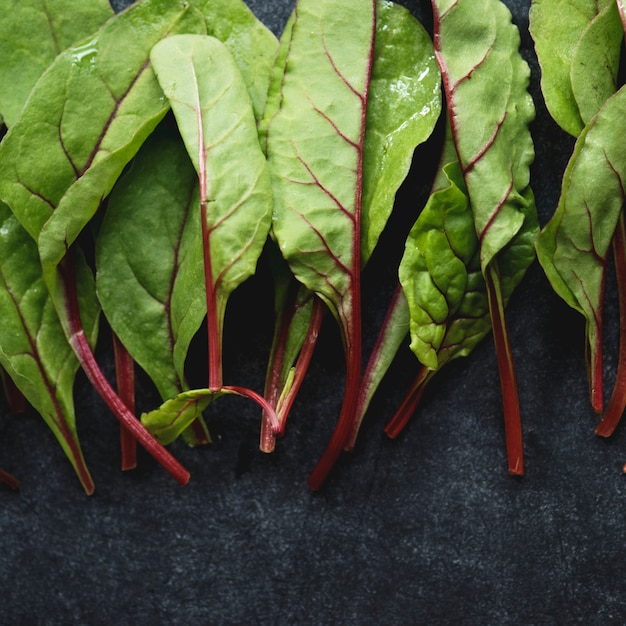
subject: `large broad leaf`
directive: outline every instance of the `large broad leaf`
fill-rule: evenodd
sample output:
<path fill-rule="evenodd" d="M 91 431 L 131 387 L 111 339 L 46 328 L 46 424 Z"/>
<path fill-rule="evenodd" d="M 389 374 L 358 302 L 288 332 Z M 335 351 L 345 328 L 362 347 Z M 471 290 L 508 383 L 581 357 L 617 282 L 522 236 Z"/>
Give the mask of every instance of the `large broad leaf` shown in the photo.
<path fill-rule="evenodd" d="M 601 396 L 602 366 L 602 300 L 607 259 L 624 200 L 624 181 L 626 177 L 626 148 L 618 129 L 622 129 L 626 111 L 626 89 L 622 88 L 606 102 L 597 115 L 585 128 L 579 137 L 563 178 L 561 195 L 555 214 L 537 238 L 537 252 L 539 260 L 553 288 L 569 305 L 585 316 L 592 397 Z M 600 409 L 599 400 L 593 405 Z"/>
<path fill-rule="evenodd" d="M 0 5 L 0 60 L 0 111 L 8 127 L 15 122 L 33 86 L 59 53 L 77 41 L 96 31 L 113 13 L 108 0 L 82 0 L 78 2 L 70 0 L 1 0 Z"/>
<path fill-rule="evenodd" d="M 146 142 L 136 157 L 131 169 L 117 184 L 109 199 L 107 209 L 96 243 L 96 281 L 98 296 L 105 315 L 113 330 L 138 364 L 146 371 L 155 384 L 164 401 L 187 388 L 185 380 L 185 360 L 190 343 L 206 315 L 203 284 L 199 278 L 203 271 L 200 221 L 197 210 L 198 200 L 197 177 L 183 144 L 173 124 L 163 122 Z"/>
<path fill-rule="evenodd" d="M 72 464 L 86 492 L 93 493 L 94 486 L 81 451 L 76 431 L 73 398 L 73 384 L 78 362 L 66 339 L 42 277 L 35 243 L 19 224 L 6 205 L 0 203 L 0 319 L 0 363 L 10 375 L 19 389 L 42 416 L 55 435 Z"/>
<path fill-rule="evenodd" d="M 500 0 L 483 0 L 478 3 L 473 0 L 432 0 L 435 30 L 435 47 L 443 78 L 452 136 L 470 204 L 479 246 L 480 267 L 485 279 L 502 391 L 509 472 L 518 475 L 523 474 L 522 430 L 518 395 L 511 349 L 504 314 L 505 296 L 498 256 L 520 231 L 527 220 L 527 213 L 536 211 L 529 187 L 529 166 L 535 156 L 529 126 L 534 116 L 534 105 L 527 90 L 530 72 L 528 66 L 519 54 L 520 37 L 518 29 L 512 24 L 510 12 Z"/>
<path fill-rule="evenodd" d="M 229 296 L 240 284 L 253 274 L 269 233 L 273 202 L 269 170 L 259 144 L 255 119 L 246 87 L 235 60 L 224 44 L 212 37 L 187 35 L 166 38 L 153 48 L 151 59 L 160 83 L 171 104 L 182 136 L 199 178 L 199 201 L 192 207 L 202 226 L 209 346 L 209 388 L 216 390 L 222 387 L 222 335 L 225 312 Z"/>
<path fill-rule="evenodd" d="M 360 250 L 365 128 L 370 77 L 373 60 L 376 6 L 373 0 L 339 4 L 328 1 L 299 0 L 291 25 L 287 32 L 287 53 L 278 56 L 285 69 L 279 76 L 280 108 L 270 117 L 267 127 L 267 152 L 272 172 L 275 197 L 274 232 L 282 253 L 298 280 L 324 300 L 339 323 L 347 360 L 346 391 L 340 417 L 329 447 L 310 483 L 315 489 L 319 486 L 340 452 L 349 433 L 357 402 L 361 355 L 360 278 L 361 256 Z"/>
<path fill-rule="evenodd" d="M 533 0 L 530 12 L 530 28 L 541 69 L 541 87 L 548 110 L 557 123 L 570 134 L 578 136 L 585 124 L 598 109 L 598 98 L 606 98 L 614 91 L 616 73 L 619 57 L 619 41 L 622 36 L 614 0 Z"/>

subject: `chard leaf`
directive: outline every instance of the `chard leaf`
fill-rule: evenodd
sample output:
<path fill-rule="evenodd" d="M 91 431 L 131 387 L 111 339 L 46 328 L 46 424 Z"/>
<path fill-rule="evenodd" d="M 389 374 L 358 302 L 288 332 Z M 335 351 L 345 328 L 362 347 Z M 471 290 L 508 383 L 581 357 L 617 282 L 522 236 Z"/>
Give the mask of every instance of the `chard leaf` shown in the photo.
<path fill-rule="evenodd" d="M 520 36 L 505 5 L 498 0 L 483 0 L 479 3 L 468 0 L 432 0 L 435 30 L 435 49 L 442 73 L 452 137 L 468 196 L 479 245 L 480 268 L 485 280 L 502 392 L 509 474 L 522 475 L 524 471 L 521 418 L 512 354 L 504 313 L 506 300 L 502 273 L 499 267 L 498 256 L 522 230 L 528 214 L 536 211 L 529 185 L 529 169 L 535 153 L 528 126 L 534 117 L 534 105 L 527 90 L 530 72 L 528 66 L 519 54 Z"/>
<path fill-rule="evenodd" d="M 130 170 L 118 183 L 109 197 L 107 210 L 96 241 L 96 283 L 99 300 L 109 324 L 133 358 L 152 379 L 163 400 L 173 397 L 187 388 L 184 371 L 187 352 L 192 339 L 203 321 L 206 311 L 202 282 L 197 279 L 203 272 L 200 224 L 196 209 L 198 201 L 197 176 L 176 129 L 163 122 L 141 148 Z"/>
<path fill-rule="evenodd" d="M 572 58 L 571 77 L 572 90 L 583 122 L 587 124 L 598 111 L 604 103 L 616 90 L 617 75 L 619 64 L 620 48 L 624 33 L 616 4 L 612 2 L 593 19 L 581 34 Z"/>
<path fill-rule="evenodd" d="M 409 234 L 399 272 L 410 314 L 411 348 L 422 364 L 435 372 L 452 359 L 468 355 L 491 328 L 490 315 L 486 286 L 479 263 L 479 241 L 473 228 L 473 215 L 458 162 L 452 161 L 442 168 L 448 184 L 433 193 Z M 538 232 L 538 223 L 530 197 L 523 227 L 499 256 L 498 263 L 505 303 L 534 259 L 534 242 Z"/>
<path fill-rule="evenodd" d="M 376 7 L 374 0 L 338 4 L 328 1 L 300 0 L 296 5 L 292 23 L 287 32 L 287 53 L 278 57 L 284 64 L 284 71 L 279 76 L 280 106 L 269 119 L 267 127 L 267 153 L 272 172 L 275 203 L 273 231 L 282 253 L 298 280 L 324 300 L 339 323 L 347 361 L 347 374 L 344 401 L 338 423 L 328 449 L 309 482 L 314 489 L 319 488 L 349 436 L 358 397 L 361 359 L 360 275 L 361 257 L 360 249 L 365 127 L 370 76 L 373 59 Z"/>
<path fill-rule="evenodd" d="M 86 492 L 93 493 L 94 485 L 84 460 L 76 431 L 73 397 L 73 382 L 79 364 L 66 338 L 45 286 L 38 261 L 36 244 L 24 230 L 6 205 L 0 202 L 0 318 L 0 363 L 23 394 L 44 419 L 63 448 Z"/>
<path fill-rule="evenodd" d="M 0 111 L 8 127 L 14 124 L 32 88 L 57 55 L 74 43 L 96 31 L 113 13 L 108 0 L 83 0 L 77 3 L 70 0 L 3 0 L 0 7 L 1 15 L 0 28 Z"/>
<path fill-rule="evenodd" d="M 188 390 L 164 402 L 158 409 L 142 414 L 141 420 L 144 425 L 158 440 L 163 446 L 172 442 L 197 419 L 201 418 L 202 411 L 216 399 L 226 395 L 234 395 L 253 399 L 273 413 L 270 406 L 259 396 L 255 392 L 237 387 L 223 386 L 218 390 L 212 390 L 207 388 L 201 389 Z M 274 428 L 278 428 L 278 424 L 274 423 Z"/>
<path fill-rule="evenodd" d="M 144 425 L 162 445 L 168 445 L 177 439 L 192 423 L 201 418 L 203 410 L 216 398 L 230 393 L 224 390 L 214 391 L 207 389 L 198 389 L 185 391 L 166 401 L 157 409 L 141 415 L 141 420 Z"/>
<path fill-rule="evenodd" d="M 613 22 L 614 0 L 533 0 L 529 15 L 530 31 L 535 43 L 535 48 L 541 69 L 541 87 L 548 110 L 557 123 L 567 132 L 578 137 L 589 117 L 587 98 L 591 95 L 591 101 L 597 100 L 590 91 L 591 85 L 599 85 L 602 93 L 606 93 L 607 83 L 614 79 L 613 73 L 620 52 L 611 45 L 616 34 Z"/>
<path fill-rule="evenodd" d="M 586 331 L 592 400 L 602 386 L 602 324 L 602 299 L 607 258 L 624 201 L 624 181 L 626 177 L 626 148 L 620 134 L 615 129 L 621 128 L 626 112 L 626 88 L 622 88 L 609 99 L 580 135 L 563 177 L 561 194 L 556 211 L 537 239 L 537 256 L 554 290 L 573 308 L 583 314 L 586 320 Z M 599 400 L 594 400 L 594 408 L 599 409 L 601 405 Z"/>
<path fill-rule="evenodd" d="M 397 189 L 406 176 L 415 148 L 430 135 L 441 110 L 440 75 L 431 40 L 420 24 L 402 7 L 392 2 L 378 1 L 377 6 L 375 47 L 367 110 L 363 163 L 363 192 L 361 230 L 361 259 L 363 266 L 371 255 L 391 211 Z M 275 79 L 271 88 L 266 116 L 271 118 L 280 105 L 280 88 L 282 73 L 290 47 L 290 40 L 295 14 L 293 14 L 283 34 Z M 287 343 L 291 348 L 292 359 L 282 361 L 283 370 L 281 377 L 285 382 L 305 337 L 296 329 L 294 338 L 279 326 L 276 332 L 275 341 L 287 335 Z M 366 406 L 387 367 L 382 362 L 366 373 L 369 391 Z M 271 362 L 268 377 L 277 378 L 277 373 L 272 373 Z M 264 137 L 264 125 L 260 128 Z M 307 327 L 303 319 L 302 328 Z"/>
<path fill-rule="evenodd" d="M 396 193 L 408 173 L 415 149 L 430 136 L 441 111 L 441 78 L 430 36 L 416 19 L 403 7 L 392 2 L 378 1 L 377 6 L 374 56 L 368 101 L 363 161 L 363 182 L 361 254 L 363 265 L 368 261 L 392 210 Z"/>
<path fill-rule="evenodd" d="M 199 178 L 199 207 L 204 255 L 209 345 L 209 388 L 216 390 L 222 386 L 221 348 L 224 317 L 227 301 L 233 290 L 254 273 L 271 226 L 272 190 L 266 161 L 259 144 L 256 123 L 246 87 L 235 60 L 223 43 L 213 37 L 186 35 L 168 37 L 153 48 L 151 59 L 164 92 L 169 99 L 182 136 Z"/>
<path fill-rule="evenodd" d="M 480 242 L 480 261 L 483 272 L 498 253 L 512 238 L 523 224 L 526 202 L 523 193 L 529 184 L 529 166 L 535 156 L 528 125 L 534 119 L 534 106 L 528 91 L 529 67 L 519 54 L 520 35 L 518 30 L 511 22 L 511 13 L 499 0 L 481 0 L 479 9 L 476 2 L 468 0 L 432 0 L 435 19 L 435 46 L 442 71 L 455 144 L 473 211 L 475 226 Z"/>

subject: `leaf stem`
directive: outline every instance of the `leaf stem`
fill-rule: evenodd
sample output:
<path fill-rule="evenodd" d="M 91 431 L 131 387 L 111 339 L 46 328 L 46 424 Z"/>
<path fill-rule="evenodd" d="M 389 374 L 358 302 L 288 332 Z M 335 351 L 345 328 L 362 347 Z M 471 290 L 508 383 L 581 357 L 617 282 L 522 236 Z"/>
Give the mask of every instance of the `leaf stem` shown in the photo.
<path fill-rule="evenodd" d="M 523 443 L 521 419 L 517 386 L 511 347 L 504 314 L 504 302 L 497 263 L 493 261 L 488 265 L 485 277 L 491 319 L 503 401 L 506 445 L 509 474 L 520 476 L 524 475 Z"/>
<path fill-rule="evenodd" d="M 11 474 L 0 468 L 0 483 L 7 485 L 10 489 L 14 490 L 18 489 L 20 485 L 20 481 Z"/>
<path fill-rule="evenodd" d="M 615 234 L 612 240 L 618 292 L 620 332 L 619 354 L 615 385 L 605 413 L 601 421 L 595 429 L 595 434 L 604 437 L 611 436 L 619 423 L 626 407 L 626 227 L 623 210 L 620 214 Z"/>
<path fill-rule="evenodd" d="M 135 403 L 135 381 L 134 362 L 128 351 L 114 332 L 113 335 L 113 342 L 117 388 L 119 396 L 131 413 L 136 414 Z M 128 429 L 120 423 L 121 467 L 123 471 L 131 470 L 137 467 L 137 451 L 136 440 Z"/>
<path fill-rule="evenodd" d="M 435 372 L 422 365 L 415 379 L 405 397 L 393 416 L 384 428 L 384 432 L 389 438 L 394 439 L 400 434 L 414 413 L 422 397 L 427 384 L 432 378 Z"/>
<path fill-rule="evenodd" d="M 15 415 L 24 413 L 26 409 L 26 399 L 22 393 L 15 384 L 13 380 L 3 368 L 0 368 L 0 374 L 5 395 L 11 414 Z"/>
<path fill-rule="evenodd" d="M 63 283 L 70 334 L 70 342 L 87 377 L 106 404 L 116 417 L 132 434 L 139 442 L 172 477 L 182 485 L 187 484 L 190 476 L 188 471 L 158 442 L 129 410 L 111 386 L 98 365 L 92 350 L 86 338 L 80 317 L 73 263 L 69 251 L 59 267 Z"/>
<path fill-rule="evenodd" d="M 311 315 L 305 339 L 293 369 L 294 375 L 288 386 L 281 385 L 281 373 L 283 369 L 286 345 L 290 323 L 294 315 L 296 303 L 294 297 L 289 304 L 289 313 L 283 318 L 278 342 L 272 360 L 272 367 L 265 392 L 265 397 L 271 406 L 275 408 L 280 428 L 276 431 L 272 428 L 271 416 L 264 411 L 261 427 L 260 448 L 263 452 L 272 452 L 275 447 L 276 437 L 283 435 L 286 422 L 296 397 L 304 379 L 314 352 L 324 314 L 324 303 L 315 296 L 312 304 Z"/>

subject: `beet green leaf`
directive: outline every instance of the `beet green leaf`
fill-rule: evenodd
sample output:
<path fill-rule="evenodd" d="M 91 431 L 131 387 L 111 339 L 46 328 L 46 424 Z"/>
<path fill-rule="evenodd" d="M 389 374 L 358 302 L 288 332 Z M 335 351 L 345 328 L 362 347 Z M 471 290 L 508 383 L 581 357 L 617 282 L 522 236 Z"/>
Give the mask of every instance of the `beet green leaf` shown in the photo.
<path fill-rule="evenodd" d="M 108 0 L 83 0 L 77 3 L 70 0 L 3 0 L 0 7 L 1 15 L 0 28 L 0 112 L 8 126 L 13 126 L 33 86 L 59 53 L 71 45 L 96 31 L 113 13 Z"/>
<path fill-rule="evenodd" d="M 18 388 L 44 419 L 55 435 L 73 466 L 86 492 L 93 493 L 94 485 L 82 454 L 76 431 L 73 397 L 73 382 L 79 364 L 67 341 L 43 280 L 35 243 L 22 227 L 6 205 L 0 202 L 0 316 L 2 320 L 0 327 L 0 363 L 10 375 Z M 95 316 L 93 311 L 86 319 L 86 325 L 92 329 Z"/>
<path fill-rule="evenodd" d="M 511 13 L 499 0 L 483 0 L 478 8 L 476 2 L 465 0 L 432 0 L 435 30 L 435 49 L 442 73 L 452 135 L 471 208 L 476 233 L 478 237 L 480 266 L 486 284 L 502 389 L 509 470 L 510 474 L 523 474 L 523 459 L 521 421 L 512 355 L 504 315 L 504 297 L 501 271 L 498 265 L 498 255 L 518 233 L 526 220 L 526 212 L 536 210 L 529 188 L 529 167 L 535 154 L 528 126 L 534 117 L 534 105 L 527 90 L 530 72 L 528 66 L 519 54 L 520 34 L 511 21 Z"/>
<path fill-rule="evenodd" d="M 530 12 L 530 28 L 541 69 L 541 87 L 548 110 L 557 123 L 567 132 L 577 137 L 607 97 L 614 92 L 619 56 L 619 41 L 623 37 L 614 0 L 533 0 Z"/>
<path fill-rule="evenodd" d="M 325 1 L 299 0 L 284 45 L 288 51 L 278 59 L 284 62 L 284 72 L 277 74 L 280 107 L 274 112 L 270 110 L 267 125 L 267 152 L 273 176 L 275 203 L 273 230 L 282 253 L 298 280 L 324 300 L 339 323 L 347 361 L 346 387 L 340 417 L 328 448 L 308 483 L 315 489 L 320 487 L 349 436 L 358 397 L 361 354 L 360 278 L 361 256 L 360 249 L 365 127 L 370 76 L 373 62 L 376 4 L 373 0 L 342 4 Z M 270 103 L 276 90 L 270 90 Z"/>
<path fill-rule="evenodd" d="M 626 177 L 626 150 L 618 129 L 622 127 L 626 106 L 626 91 L 623 87 L 609 99 L 579 136 L 563 178 L 561 195 L 555 214 L 538 237 L 537 246 L 538 258 L 553 288 L 571 307 L 583 314 L 586 320 L 586 330 L 592 399 L 597 410 L 601 410 L 602 364 L 602 304 L 606 263 L 615 231 L 621 214 L 624 200 L 624 181 Z"/>
<path fill-rule="evenodd" d="M 217 392 L 222 386 L 222 332 L 227 301 L 233 290 L 254 273 L 271 226 L 272 190 L 266 161 L 259 144 L 255 119 L 246 87 L 235 60 L 223 43 L 213 37 L 186 35 L 166 38 L 152 50 L 151 59 L 164 92 L 169 99 L 182 136 L 199 179 L 199 202 L 193 207 L 202 227 L 209 349 L 209 388 Z"/>
<path fill-rule="evenodd" d="M 200 222 L 197 215 L 198 189 L 196 174 L 175 126 L 166 120 L 156 130 L 139 151 L 129 172 L 118 182 L 109 198 L 106 213 L 96 241 L 96 283 L 99 302 L 112 329 L 133 358 L 152 379 L 163 400 L 167 400 L 188 388 L 185 376 L 185 361 L 190 343 L 204 319 L 206 312 L 203 284 L 198 279 L 203 269 Z"/>

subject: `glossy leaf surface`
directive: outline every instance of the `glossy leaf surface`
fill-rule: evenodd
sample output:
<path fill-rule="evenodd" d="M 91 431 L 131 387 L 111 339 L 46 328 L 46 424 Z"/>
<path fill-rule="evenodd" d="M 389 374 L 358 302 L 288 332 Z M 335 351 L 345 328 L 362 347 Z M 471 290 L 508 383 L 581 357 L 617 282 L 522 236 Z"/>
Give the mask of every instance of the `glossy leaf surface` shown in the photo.
<path fill-rule="evenodd" d="M 74 43 L 96 31 L 113 13 L 108 0 L 83 0 L 76 2 L 69 0 L 1 0 L 0 5 L 0 60 L 0 111 L 8 127 L 14 124 L 32 88 L 57 55 Z"/>
<path fill-rule="evenodd" d="M 163 90 L 169 99 L 182 136 L 199 178 L 199 203 L 195 206 L 197 218 L 202 221 L 209 339 L 210 343 L 210 388 L 221 388 L 221 347 L 223 323 L 227 301 L 233 290 L 255 272 L 256 264 L 265 244 L 271 223 L 273 199 L 269 171 L 259 143 L 255 119 L 246 87 L 235 60 L 223 43 L 213 37 L 182 35 L 165 39 L 152 50 L 151 59 Z"/>
<path fill-rule="evenodd" d="M 397 191 L 408 173 L 415 149 L 430 136 L 441 111 L 441 77 L 430 36 L 416 19 L 403 7 L 392 2 L 379 1 L 377 5 L 375 47 L 368 102 L 364 145 L 361 255 L 363 265 L 368 261 L 391 212 Z"/>

